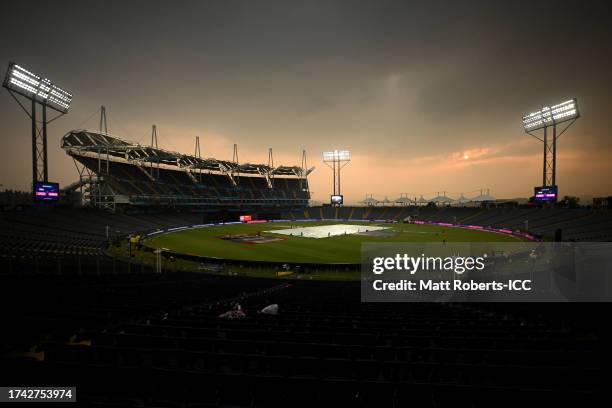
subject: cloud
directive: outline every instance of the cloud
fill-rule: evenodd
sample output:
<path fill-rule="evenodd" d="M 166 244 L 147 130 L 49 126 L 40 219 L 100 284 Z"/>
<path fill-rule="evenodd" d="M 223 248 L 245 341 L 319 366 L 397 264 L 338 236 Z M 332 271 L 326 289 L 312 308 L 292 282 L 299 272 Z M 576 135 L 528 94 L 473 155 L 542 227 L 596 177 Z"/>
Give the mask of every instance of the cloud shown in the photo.
<path fill-rule="evenodd" d="M 439 189 L 458 192 L 488 187 L 499 196 L 527 195 L 541 177 L 541 145 L 521 131 L 520 115 L 545 103 L 578 96 L 583 116 L 561 140 L 559 148 L 559 176 L 565 190 L 582 189 L 605 194 L 612 190 L 612 180 L 604 175 L 609 168 L 611 123 L 609 117 L 612 58 L 604 39 L 610 37 L 609 13 L 604 12 L 605 2 L 564 0 L 501 4 L 484 1 L 448 2 L 434 0 L 427 2 L 364 1 L 355 2 L 188 2 L 179 8 L 162 2 L 148 2 L 148 16 L 143 19 L 141 3 L 126 2 L 110 7 L 102 3 L 83 5 L 78 2 L 39 5 L 34 9 L 16 2 L 9 3 L 9 15 L 29 15 L 36 19 L 52 17 L 57 26 L 71 26 L 71 33 L 59 32 L 42 42 L 35 32 L 25 32 L 0 50 L 0 60 L 16 60 L 45 72 L 75 94 L 72 111 L 50 127 L 51 176 L 66 184 L 77 177 L 71 161 L 58 147 L 61 136 L 84 121 L 102 103 L 108 107 L 110 132 L 149 144 L 151 123 L 158 125 L 160 147 L 192 154 L 195 136 L 200 135 L 203 155 L 231 159 L 233 143 L 238 143 L 241 161 L 267 162 L 267 148 L 273 147 L 276 163 L 298 165 L 302 149 L 308 150 L 309 164 L 318 166 L 311 179 L 313 189 L 323 202 L 330 189 L 330 174 L 319 158 L 322 151 L 335 148 L 351 149 L 355 158 L 346 169 L 344 183 L 348 201 L 361 198 L 366 191 L 391 197 L 401 191 L 426 194 Z M 29 124 L 9 97 L 0 98 L 0 184 L 29 188 Z M 0 29 L 6 38 L 21 29 L 19 19 L 7 20 Z M 97 128 L 96 117 L 84 127 Z"/>
<path fill-rule="evenodd" d="M 300 116 L 310 115 L 318 113 L 324 111 L 329 110 L 335 106 L 335 102 L 332 98 L 324 96 L 316 96 L 308 99 L 303 103 L 303 107 L 296 112 Z"/>

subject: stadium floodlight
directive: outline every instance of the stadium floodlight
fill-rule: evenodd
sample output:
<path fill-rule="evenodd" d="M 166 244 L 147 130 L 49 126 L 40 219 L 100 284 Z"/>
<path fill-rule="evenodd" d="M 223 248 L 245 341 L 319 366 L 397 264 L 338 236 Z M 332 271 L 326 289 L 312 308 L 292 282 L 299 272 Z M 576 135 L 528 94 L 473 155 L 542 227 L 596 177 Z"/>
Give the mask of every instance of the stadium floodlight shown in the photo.
<path fill-rule="evenodd" d="M 350 160 L 350 151 L 344 150 L 335 150 L 323 152 L 323 160 L 327 166 L 331 168 L 333 172 L 333 193 L 330 200 L 330 204 L 338 206 L 343 204 L 343 200 L 339 201 L 333 197 L 341 197 L 341 186 L 340 179 L 341 169 L 347 165 Z"/>
<path fill-rule="evenodd" d="M 539 110 L 523 116 L 523 126 L 526 131 L 537 130 L 555 124 L 557 124 L 576 119 L 580 116 L 576 99 L 572 99 L 550 107 L 546 106 L 543 107 Z"/>
<path fill-rule="evenodd" d="M 40 104 L 45 105 L 61 113 L 67 113 L 69 109 L 72 99 L 72 95 L 59 87 L 46 78 L 42 78 L 19 65 L 15 63 L 10 63 L 3 84 L 4 87 Z"/>
<path fill-rule="evenodd" d="M 577 99 L 573 98 L 564 102 L 550 106 L 544 106 L 539 110 L 523 116 L 522 121 L 525 132 L 543 143 L 543 171 L 542 188 L 547 187 L 557 189 L 556 172 L 556 150 L 557 140 L 580 116 Z M 564 129 L 557 133 L 557 124 L 567 123 Z M 548 141 L 547 129 L 552 126 L 552 140 Z M 543 130 L 543 136 L 540 137 L 533 133 L 531 133 L 541 129 Z"/>
<path fill-rule="evenodd" d="M 59 87 L 48 79 L 35 74 L 12 61 L 8 66 L 3 85 L 28 116 L 31 120 L 32 146 L 32 182 L 33 194 L 35 194 L 35 187 L 38 182 L 48 182 L 47 143 L 47 124 L 68 112 L 72 99 L 72 95 Z M 57 116 L 47 121 L 47 107 L 59 112 Z M 26 108 L 17 95 L 24 97 L 31 101 L 31 109 Z M 37 122 L 37 104 L 42 106 L 42 119 Z"/>

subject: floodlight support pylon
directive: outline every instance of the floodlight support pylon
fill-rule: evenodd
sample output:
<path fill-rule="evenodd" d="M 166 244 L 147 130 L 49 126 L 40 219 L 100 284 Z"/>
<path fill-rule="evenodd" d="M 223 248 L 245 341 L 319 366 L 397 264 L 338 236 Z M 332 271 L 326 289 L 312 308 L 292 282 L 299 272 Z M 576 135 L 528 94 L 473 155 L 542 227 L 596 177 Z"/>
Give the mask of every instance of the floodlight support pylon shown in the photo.
<path fill-rule="evenodd" d="M 305 148 L 302 152 L 301 167 L 300 188 L 301 190 L 305 190 L 305 184 L 307 188 L 308 186 L 307 182 L 306 184 L 307 172 L 307 154 Z"/>
<path fill-rule="evenodd" d="M 325 164 L 332 169 L 333 175 L 333 195 L 341 195 L 341 171 L 350 161 L 350 159 L 341 159 L 335 154 L 331 160 L 324 160 Z"/>
<path fill-rule="evenodd" d="M 36 101 L 32 100 L 31 106 L 31 110 L 28 114 L 31 120 L 32 146 L 32 190 L 36 182 L 48 182 L 47 137 L 47 124 L 56 119 L 63 114 L 61 114 L 51 120 L 47 120 L 47 116 L 46 105 L 42 103 L 40 127 L 38 126 Z"/>
<path fill-rule="evenodd" d="M 548 148 L 547 127 L 544 127 L 543 132 L 543 177 L 542 186 L 546 186 L 547 176 L 546 178 L 547 172 L 547 162 Z"/>
<path fill-rule="evenodd" d="M 43 163 L 43 167 L 44 177 L 43 181 L 48 181 L 48 163 L 47 156 L 48 158 L 47 149 L 47 118 L 46 105 L 42 105 L 42 139 L 43 159 L 44 157 Z"/>
<path fill-rule="evenodd" d="M 548 134 L 548 126 L 543 128 L 543 167 L 542 186 L 552 186 L 556 185 L 556 143 L 557 139 L 556 132 L 556 124 L 553 124 L 552 129 L 552 138 L 549 139 Z"/>
<path fill-rule="evenodd" d="M 577 120 L 573 119 L 572 121 L 568 122 L 567 126 L 560 132 L 557 131 L 557 123 L 554 123 L 550 126 L 543 127 L 543 137 L 540 138 L 530 132 L 526 132 L 530 135 L 539 140 L 543 143 L 543 167 L 542 186 L 556 186 L 557 150 L 557 141 L 561 135 L 567 131 L 572 124 Z M 552 128 L 552 134 L 550 138 L 548 136 L 548 127 Z"/>
<path fill-rule="evenodd" d="M 552 186 L 556 185 L 556 156 L 557 136 L 556 125 L 557 124 L 553 125 L 552 146 L 552 154 L 551 175 L 551 184 Z"/>
<path fill-rule="evenodd" d="M 19 99 L 15 95 L 12 91 L 7 89 L 7 90 L 24 111 L 31 121 L 32 155 L 32 192 L 35 184 L 37 181 L 48 182 L 47 136 L 47 125 L 64 114 L 62 113 L 50 120 L 47 119 L 46 104 L 39 103 L 32 99 L 31 106 L 29 111 Z M 37 103 L 41 105 L 42 117 L 40 123 L 40 129 L 37 120 Z"/>
<path fill-rule="evenodd" d="M 37 136 L 38 130 L 37 132 L 36 117 L 36 104 L 35 100 L 32 100 L 31 105 L 31 121 L 32 143 L 32 165 L 33 187 L 38 178 L 38 155 Z"/>

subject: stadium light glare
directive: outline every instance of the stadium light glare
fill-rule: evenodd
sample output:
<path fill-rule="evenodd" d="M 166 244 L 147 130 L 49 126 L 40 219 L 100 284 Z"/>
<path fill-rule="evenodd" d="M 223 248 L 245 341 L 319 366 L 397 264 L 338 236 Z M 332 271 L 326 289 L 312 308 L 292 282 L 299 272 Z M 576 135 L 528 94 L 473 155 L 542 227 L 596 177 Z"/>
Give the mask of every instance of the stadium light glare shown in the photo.
<path fill-rule="evenodd" d="M 55 110 L 64 114 L 68 112 L 72 99 L 72 95 L 51 82 L 49 79 L 41 77 L 20 66 L 15 63 L 10 63 L 3 84 L 4 87 L 25 97 Z"/>
<path fill-rule="evenodd" d="M 577 119 L 579 115 L 578 107 L 576 99 L 572 99 L 550 107 L 546 106 L 542 107 L 541 109 L 523 116 L 523 126 L 526 131 L 531 131 L 540 129 L 550 125 L 562 123 L 570 120 Z"/>
<path fill-rule="evenodd" d="M 333 150 L 335 151 L 331 151 L 323 152 L 323 160 L 327 162 L 336 161 L 343 161 L 350 160 L 350 151 L 343 150 L 339 151 L 340 150 Z"/>

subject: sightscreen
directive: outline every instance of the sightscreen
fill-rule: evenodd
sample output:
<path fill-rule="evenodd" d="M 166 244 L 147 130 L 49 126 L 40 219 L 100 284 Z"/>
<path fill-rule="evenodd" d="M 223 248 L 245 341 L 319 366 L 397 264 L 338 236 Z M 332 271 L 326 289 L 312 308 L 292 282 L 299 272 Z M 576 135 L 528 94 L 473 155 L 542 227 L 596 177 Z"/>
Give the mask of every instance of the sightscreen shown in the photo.
<path fill-rule="evenodd" d="M 50 182 L 36 182 L 34 186 L 34 196 L 35 200 L 42 201 L 57 201 L 59 198 L 59 184 Z"/>

